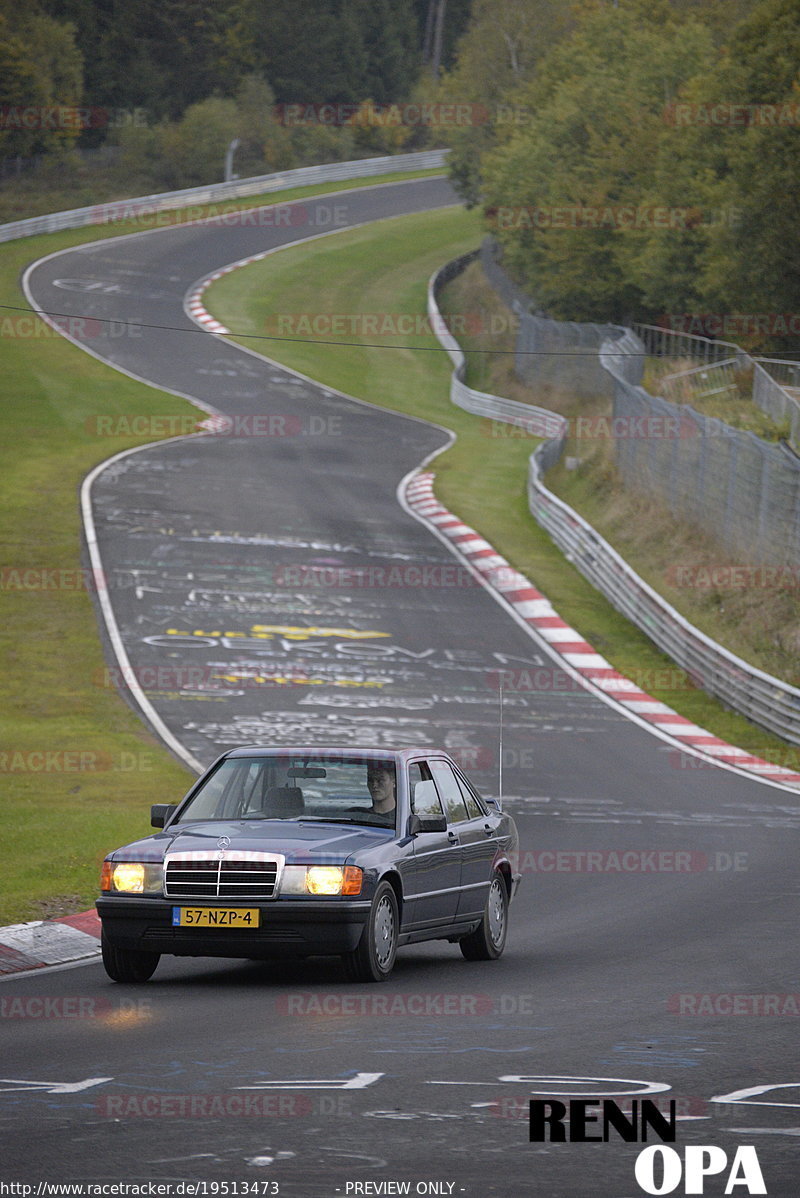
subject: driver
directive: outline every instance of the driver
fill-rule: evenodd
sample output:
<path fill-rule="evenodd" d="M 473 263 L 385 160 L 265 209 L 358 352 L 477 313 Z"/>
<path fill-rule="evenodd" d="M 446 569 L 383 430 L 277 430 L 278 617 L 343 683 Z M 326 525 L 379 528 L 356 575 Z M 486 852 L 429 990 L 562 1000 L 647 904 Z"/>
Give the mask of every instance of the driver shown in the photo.
<path fill-rule="evenodd" d="M 367 785 L 372 801 L 372 811 L 381 815 L 393 813 L 396 807 L 396 788 L 395 771 L 392 765 L 379 761 L 369 762 L 367 769 Z"/>

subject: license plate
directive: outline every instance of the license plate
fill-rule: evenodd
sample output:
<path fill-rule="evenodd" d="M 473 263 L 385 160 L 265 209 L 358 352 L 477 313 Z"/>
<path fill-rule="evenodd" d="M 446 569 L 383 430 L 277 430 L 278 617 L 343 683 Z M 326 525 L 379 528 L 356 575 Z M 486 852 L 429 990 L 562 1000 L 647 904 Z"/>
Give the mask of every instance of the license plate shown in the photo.
<path fill-rule="evenodd" d="M 173 907 L 172 918 L 172 926 L 214 928 L 257 928 L 260 924 L 260 908 Z"/>

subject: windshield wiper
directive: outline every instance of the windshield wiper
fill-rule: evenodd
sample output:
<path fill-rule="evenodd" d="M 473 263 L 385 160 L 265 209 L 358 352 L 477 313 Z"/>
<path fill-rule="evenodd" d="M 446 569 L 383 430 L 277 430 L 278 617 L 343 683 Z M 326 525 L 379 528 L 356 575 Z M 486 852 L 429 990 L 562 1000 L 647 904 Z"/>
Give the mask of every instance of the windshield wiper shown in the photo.
<path fill-rule="evenodd" d="M 242 820 L 261 819 L 280 821 L 295 821 L 303 816 L 279 816 L 271 814 L 267 812 L 252 812 L 235 818 Z"/>
<path fill-rule="evenodd" d="M 343 824 L 350 824 L 359 822 L 357 819 L 333 817 L 320 817 L 300 816 L 296 818 L 296 822 L 321 822 Z"/>

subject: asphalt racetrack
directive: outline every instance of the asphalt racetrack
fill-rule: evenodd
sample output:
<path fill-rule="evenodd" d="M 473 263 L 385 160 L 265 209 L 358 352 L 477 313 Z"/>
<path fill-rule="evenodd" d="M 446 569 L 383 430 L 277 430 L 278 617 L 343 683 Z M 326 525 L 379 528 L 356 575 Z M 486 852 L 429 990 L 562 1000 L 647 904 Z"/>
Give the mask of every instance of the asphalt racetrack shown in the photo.
<path fill-rule="evenodd" d="M 538 671 L 539 689 L 506 694 L 503 751 L 505 801 L 520 828 L 523 876 L 506 953 L 498 963 L 468 963 L 447 943 L 406 948 L 387 985 L 347 984 L 335 961 L 286 966 L 165 958 L 144 987 L 113 985 L 97 964 L 18 977 L 0 985 L 4 1176 L 23 1182 L 200 1181 L 207 1186 L 259 1182 L 259 1192 L 307 1198 L 396 1193 L 487 1194 L 620 1198 L 646 1193 L 633 1174 L 642 1143 L 528 1143 L 527 1104 L 530 1097 L 651 1097 L 664 1109 L 677 1100 L 677 1155 L 688 1145 L 718 1146 L 729 1166 L 705 1180 L 704 1194 L 722 1194 L 738 1145 L 754 1145 L 769 1195 L 797 1195 L 800 1079 L 796 1056 L 799 799 L 790 792 L 691 761 L 593 695 L 565 684 L 547 654 L 396 499 L 400 480 L 449 439 L 445 430 L 337 396 L 198 328 L 184 313 L 184 297 L 196 280 L 233 261 L 323 230 L 308 199 L 306 224 L 175 227 L 84 246 L 41 261 L 29 274 L 29 294 L 41 310 L 146 325 L 137 337 L 92 333 L 90 350 L 112 364 L 239 420 L 239 436 L 195 436 L 154 445 L 109 464 L 92 484 L 92 509 L 111 602 L 130 664 L 158 718 L 196 761 L 206 766 L 226 746 L 250 742 L 366 745 L 439 744 L 455 755 L 486 793 L 498 792 L 498 669 Z M 349 225 L 449 204 L 455 199 L 444 181 L 428 179 L 352 191 L 341 197 Z M 47 998 L 53 1018 L 34 1017 Z"/>

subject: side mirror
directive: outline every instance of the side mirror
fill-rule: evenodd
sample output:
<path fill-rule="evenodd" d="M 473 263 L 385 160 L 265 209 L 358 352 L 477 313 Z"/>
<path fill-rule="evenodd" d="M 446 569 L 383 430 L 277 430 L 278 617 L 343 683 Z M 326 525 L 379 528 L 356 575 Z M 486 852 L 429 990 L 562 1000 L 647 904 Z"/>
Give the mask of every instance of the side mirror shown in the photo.
<path fill-rule="evenodd" d="M 416 835 L 421 831 L 422 823 L 419 816 L 413 813 L 408 817 L 406 833 L 407 837 L 412 837 Z"/>
<path fill-rule="evenodd" d="M 502 812 L 502 809 L 500 799 L 495 797 L 490 797 L 484 796 L 484 801 L 488 807 L 495 809 L 498 812 Z"/>
<path fill-rule="evenodd" d="M 151 806 L 151 813 L 150 822 L 152 827 L 157 828 L 163 828 L 167 819 L 175 810 L 175 804 L 155 804 Z"/>
<path fill-rule="evenodd" d="M 413 794 L 413 805 L 424 814 L 418 815 L 420 832 L 437 832 L 446 831 L 447 827 L 446 818 L 442 812 L 434 782 L 427 778 L 416 783 Z"/>

